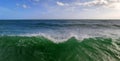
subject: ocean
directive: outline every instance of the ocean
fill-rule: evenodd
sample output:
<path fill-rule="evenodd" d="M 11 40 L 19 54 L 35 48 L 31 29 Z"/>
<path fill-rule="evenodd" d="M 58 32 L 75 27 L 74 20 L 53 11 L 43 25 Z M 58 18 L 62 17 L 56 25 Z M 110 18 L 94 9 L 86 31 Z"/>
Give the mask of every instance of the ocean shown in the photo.
<path fill-rule="evenodd" d="M 120 61 L 120 21 L 116 20 L 0 20 L 0 61 Z"/>

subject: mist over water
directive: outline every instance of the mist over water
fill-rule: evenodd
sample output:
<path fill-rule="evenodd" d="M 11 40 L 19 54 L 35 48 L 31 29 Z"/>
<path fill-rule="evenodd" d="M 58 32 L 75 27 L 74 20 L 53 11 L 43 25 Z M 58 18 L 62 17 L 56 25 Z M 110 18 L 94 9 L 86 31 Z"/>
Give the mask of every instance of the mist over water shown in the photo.
<path fill-rule="evenodd" d="M 7 21 L 0 21 L 0 61 L 120 61 L 120 32 L 120 21 L 114 21 L 98 20 L 94 21 L 90 20 L 83 21 L 79 20 L 80 21 L 74 20 L 76 21 L 70 20 L 67 21 L 63 20 L 54 20 L 50 21 L 48 20 L 44 21 L 40 20 L 30 20 L 24 21 L 26 20 L 16 21 L 18 20 L 13 21 L 9 21 L 5 20 Z"/>

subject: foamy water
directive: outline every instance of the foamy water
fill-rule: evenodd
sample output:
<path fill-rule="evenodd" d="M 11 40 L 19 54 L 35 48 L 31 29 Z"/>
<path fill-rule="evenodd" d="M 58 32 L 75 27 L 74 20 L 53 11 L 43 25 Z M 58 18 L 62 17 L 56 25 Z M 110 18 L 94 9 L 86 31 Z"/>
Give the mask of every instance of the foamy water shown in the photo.
<path fill-rule="evenodd" d="M 120 21 L 101 21 L 103 20 L 95 21 L 60 21 L 62 20 L 54 21 L 19 21 L 15 20 L 17 21 L 0 21 L 0 35 L 5 36 L 3 35 L 12 36 L 43 36 L 53 40 L 56 42 L 62 42 L 72 37 L 76 37 L 79 40 L 81 40 L 85 38 L 98 37 L 103 37 L 112 38 L 116 39 L 114 38 L 119 38 L 120 34 Z"/>

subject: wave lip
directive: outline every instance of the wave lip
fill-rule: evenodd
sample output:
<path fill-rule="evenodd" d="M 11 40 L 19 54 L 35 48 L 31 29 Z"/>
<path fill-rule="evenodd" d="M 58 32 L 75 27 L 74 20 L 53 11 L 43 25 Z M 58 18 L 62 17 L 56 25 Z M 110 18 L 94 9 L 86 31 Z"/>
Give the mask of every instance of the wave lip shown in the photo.
<path fill-rule="evenodd" d="M 118 41 L 114 41 L 113 39 L 109 38 L 103 38 L 99 37 L 93 38 L 88 38 L 84 39 L 80 42 L 74 37 L 69 38 L 67 41 L 59 43 L 55 43 L 51 40 L 45 37 L 40 37 L 36 36 L 32 37 L 22 36 L 1 36 L 0 39 L 0 61 L 119 61 L 120 59 L 120 42 Z"/>

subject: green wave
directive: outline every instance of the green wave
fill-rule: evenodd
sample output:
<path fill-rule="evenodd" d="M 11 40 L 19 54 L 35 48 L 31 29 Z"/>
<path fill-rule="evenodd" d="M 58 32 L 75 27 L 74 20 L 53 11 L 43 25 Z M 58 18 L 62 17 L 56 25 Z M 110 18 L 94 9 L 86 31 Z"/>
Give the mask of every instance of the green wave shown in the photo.
<path fill-rule="evenodd" d="M 1 36 L 0 39 L 0 61 L 120 61 L 120 47 L 119 38 L 117 42 L 114 41 L 110 38 L 89 38 L 85 39 L 80 42 L 80 41 L 73 37 L 64 42 L 60 43 L 55 43 L 48 39 L 44 37 L 30 37 L 14 36 Z"/>

